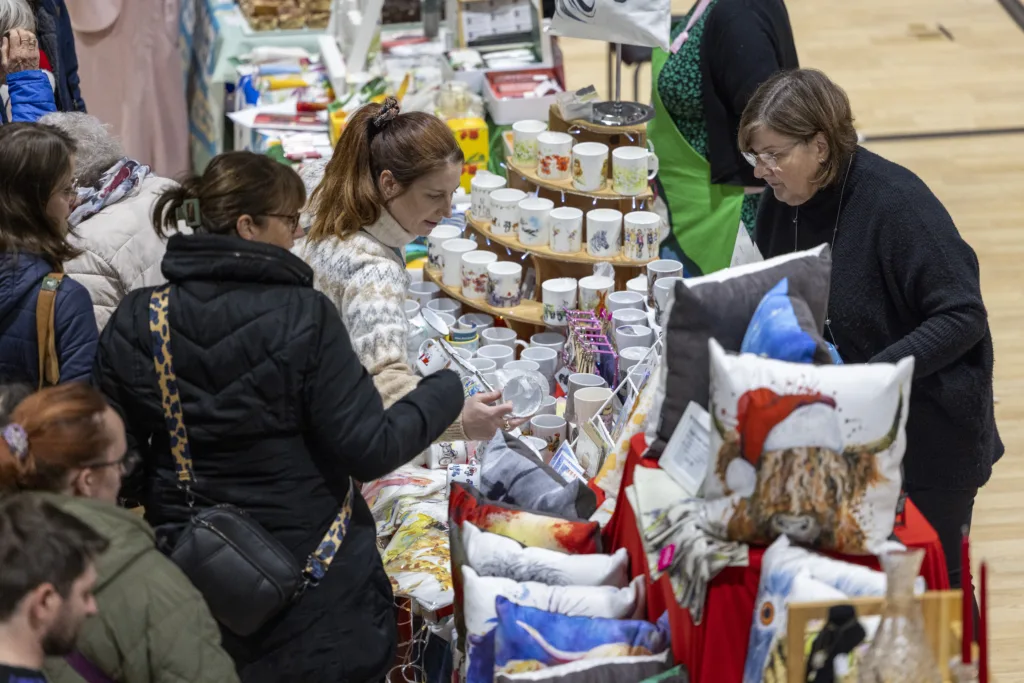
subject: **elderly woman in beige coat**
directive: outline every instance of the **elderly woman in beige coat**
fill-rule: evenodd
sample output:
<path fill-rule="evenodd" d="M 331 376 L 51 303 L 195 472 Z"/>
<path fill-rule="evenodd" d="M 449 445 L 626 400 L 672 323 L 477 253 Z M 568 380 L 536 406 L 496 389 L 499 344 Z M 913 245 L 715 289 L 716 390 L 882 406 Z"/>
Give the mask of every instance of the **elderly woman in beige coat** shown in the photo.
<path fill-rule="evenodd" d="M 166 244 L 153 230 L 151 212 L 156 197 L 174 182 L 151 173 L 148 166 L 127 157 L 119 142 L 97 118 L 81 113 L 53 113 L 39 120 L 67 132 L 77 145 L 75 173 L 78 189 L 77 205 L 68 220 L 72 228 L 71 243 L 82 251 L 81 255 L 65 263 L 65 272 L 88 289 L 92 299 L 98 328 L 102 329 L 122 298 L 131 290 L 165 283 L 160 267 Z"/>

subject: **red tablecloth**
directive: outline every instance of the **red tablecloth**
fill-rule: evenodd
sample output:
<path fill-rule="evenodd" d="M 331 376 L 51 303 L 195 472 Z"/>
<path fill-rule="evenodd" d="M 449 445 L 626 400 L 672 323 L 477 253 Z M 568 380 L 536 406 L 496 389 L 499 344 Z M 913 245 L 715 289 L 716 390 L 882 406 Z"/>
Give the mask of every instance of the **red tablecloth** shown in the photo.
<path fill-rule="evenodd" d="M 668 608 L 673 652 L 677 663 L 686 664 L 693 683 L 737 683 L 741 681 L 763 556 L 765 548 L 751 546 L 749 554 L 749 567 L 727 567 L 709 585 L 703 623 L 695 626 L 688 611 L 681 609 L 676 602 L 667 575 L 652 585 L 648 582 L 648 619 L 655 620 Z M 632 575 L 650 574 L 634 513 L 623 491 L 632 483 L 635 466 L 657 467 L 657 463 L 640 457 L 647 446 L 641 433 L 632 442 L 623 477 L 614 515 L 604 530 L 605 547 L 609 553 L 623 547 L 629 551 Z M 913 504 L 906 500 L 906 527 L 896 529 L 896 534 L 906 546 L 923 548 L 927 552 L 921 569 L 930 590 L 949 589 L 945 558 L 936 533 Z M 874 556 L 841 556 L 844 560 L 878 569 L 878 562 Z"/>

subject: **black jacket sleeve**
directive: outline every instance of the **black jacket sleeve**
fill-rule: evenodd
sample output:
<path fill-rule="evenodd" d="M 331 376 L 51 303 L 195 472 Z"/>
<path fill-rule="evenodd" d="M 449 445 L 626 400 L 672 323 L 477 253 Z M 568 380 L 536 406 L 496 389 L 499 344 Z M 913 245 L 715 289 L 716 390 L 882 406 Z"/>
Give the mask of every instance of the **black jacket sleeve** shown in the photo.
<path fill-rule="evenodd" d="M 443 433 L 462 411 L 464 399 L 461 383 L 455 372 L 443 371 L 426 378 L 411 392 L 386 410 L 371 377 L 358 359 L 336 308 L 322 294 L 318 300 L 320 321 L 305 378 L 306 434 L 314 458 L 327 480 L 338 484 L 350 475 L 361 481 L 369 481 L 381 477 L 411 460 Z"/>

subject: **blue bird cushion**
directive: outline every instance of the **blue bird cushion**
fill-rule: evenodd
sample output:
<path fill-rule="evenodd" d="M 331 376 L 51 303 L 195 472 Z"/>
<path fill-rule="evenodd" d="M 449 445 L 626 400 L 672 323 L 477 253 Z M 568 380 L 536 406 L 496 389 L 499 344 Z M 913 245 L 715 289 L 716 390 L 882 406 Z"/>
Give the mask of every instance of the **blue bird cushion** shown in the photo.
<path fill-rule="evenodd" d="M 741 347 L 741 352 L 782 361 L 800 363 L 833 364 L 833 359 L 828 347 L 816 325 L 808 305 L 804 300 L 789 293 L 789 278 L 782 278 L 761 300 L 747 328 Z"/>

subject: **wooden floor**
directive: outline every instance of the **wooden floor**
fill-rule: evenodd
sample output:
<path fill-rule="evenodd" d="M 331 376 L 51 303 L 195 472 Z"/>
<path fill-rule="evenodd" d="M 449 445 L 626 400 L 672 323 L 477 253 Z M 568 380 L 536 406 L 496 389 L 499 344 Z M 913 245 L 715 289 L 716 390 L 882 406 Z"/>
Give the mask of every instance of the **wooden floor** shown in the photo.
<path fill-rule="evenodd" d="M 867 136 L 870 149 L 919 173 L 940 198 L 980 258 L 984 295 L 995 340 L 997 419 L 1007 452 L 987 486 L 978 494 L 973 527 L 975 555 L 990 561 L 993 668 L 1001 683 L 1024 681 L 1024 492 L 1024 316 L 1024 134 L 949 137 L 897 142 L 869 142 L 873 136 L 911 133 L 1024 128 L 1024 34 L 994 0 L 787 0 L 802 65 L 820 68 L 849 91 L 859 131 Z M 569 86 L 594 84 L 604 93 L 606 44 L 592 41 L 562 39 Z M 641 98 L 649 97 L 649 66 L 641 73 Z M 623 94 L 632 94 L 632 68 L 623 76 Z M 689 0 L 674 0 L 675 13 L 688 11 Z"/>

